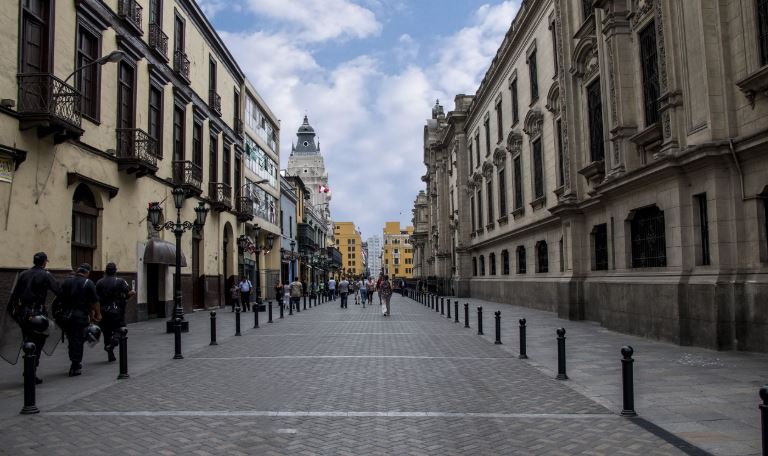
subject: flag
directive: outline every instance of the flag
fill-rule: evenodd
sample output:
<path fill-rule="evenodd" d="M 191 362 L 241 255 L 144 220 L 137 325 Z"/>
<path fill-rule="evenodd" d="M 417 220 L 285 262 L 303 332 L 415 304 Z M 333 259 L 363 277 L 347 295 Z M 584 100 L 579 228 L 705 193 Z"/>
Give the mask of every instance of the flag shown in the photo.
<path fill-rule="evenodd" d="M 322 193 L 330 193 L 330 188 L 324 185 L 320 185 L 319 188 L 319 192 Z"/>

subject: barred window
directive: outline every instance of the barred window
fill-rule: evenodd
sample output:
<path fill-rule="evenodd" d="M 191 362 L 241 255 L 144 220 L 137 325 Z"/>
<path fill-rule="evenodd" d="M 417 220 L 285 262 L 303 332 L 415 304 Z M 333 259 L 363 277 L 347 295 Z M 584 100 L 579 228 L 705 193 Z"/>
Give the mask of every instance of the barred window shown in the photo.
<path fill-rule="evenodd" d="M 630 215 L 632 266 L 633 268 L 666 267 L 665 221 L 663 212 L 656 206 L 634 210 Z"/>
<path fill-rule="evenodd" d="M 506 204 L 506 191 L 505 172 L 505 168 L 502 164 L 502 167 L 498 173 L 499 199 L 499 216 L 504 217 L 507 211 Z"/>
<path fill-rule="evenodd" d="M 504 249 L 501 254 L 502 260 L 502 274 L 505 275 L 509 275 L 510 273 L 509 257 L 509 253 L 508 250 Z"/>
<path fill-rule="evenodd" d="M 768 65 L 768 0 L 757 0 L 758 33 L 758 37 L 760 48 L 760 66 Z"/>
<path fill-rule="evenodd" d="M 488 180 L 487 185 L 487 223 L 492 225 L 493 221 L 494 214 L 493 207 L 494 209 L 493 200 L 493 191 L 492 180 Z"/>
<path fill-rule="evenodd" d="M 539 98 L 538 77 L 537 70 L 536 51 L 533 51 L 528 58 L 529 72 L 530 79 L 531 99 L 531 104 Z"/>
<path fill-rule="evenodd" d="M 471 175 L 473 171 L 474 168 L 472 150 L 472 145 L 471 140 L 469 146 L 468 144 L 469 160 L 469 174 Z"/>
<path fill-rule="evenodd" d="M 496 262 L 495 253 L 490 253 L 489 256 L 489 263 L 490 275 L 495 277 L 496 273 Z"/>
<path fill-rule="evenodd" d="M 706 192 L 695 196 L 694 195 L 698 212 L 699 232 L 700 252 L 699 264 L 704 265 L 710 265 L 709 233 L 708 224 L 707 197 Z"/>
<path fill-rule="evenodd" d="M 472 260 L 473 276 L 477 276 L 478 274 L 477 262 L 477 258 L 473 256 Z"/>
<path fill-rule="evenodd" d="M 516 79 L 511 82 L 510 86 L 511 96 L 511 103 L 513 120 L 513 124 L 516 124 L 519 120 L 518 95 L 517 81 Z"/>
<path fill-rule="evenodd" d="M 522 169 L 521 160 L 520 156 L 514 158 L 513 162 L 514 180 L 514 208 L 519 209 L 523 207 L 523 198 L 522 175 Z"/>
<path fill-rule="evenodd" d="M 517 255 L 517 274 L 526 274 L 526 252 L 524 246 L 518 246 L 516 251 Z"/>
<path fill-rule="evenodd" d="M 534 187 L 534 200 L 544 196 L 543 167 L 543 160 L 541 146 L 541 140 L 539 138 L 533 142 L 532 149 Z"/>
<path fill-rule="evenodd" d="M 84 184 L 80 184 L 75 190 L 73 197 L 72 216 L 71 257 L 71 262 L 73 269 L 83 263 L 93 264 L 93 254 L 97 247 L 97 225 L 99 210 L 96 205 L 95 197 L 89 188 Z"/>
<path fill-rule="evenodd" d="M 495 108 L 496 112 L 497 130 L 497 143 L 502 143 L 503 139 L 504 128 L 503 123 L 502 98 L 501 94 L 500 94 L 496 103 L 496 107 Z"/>
<path fill-rule="evenodd" d="M 603 129 L 602 106 L 600 83 L 599 78 L 587 87 L 587 95 L 590 138 L 590 157 L 593 162 L 604 160 L 604 138 Z"/>
<path fill-rule="evenodd" d="M 486 155 L 487 157 L 490 153 L 491 148 L 490 131 L 490 121 L 488 117 L 484 120 L 485 139 L 486 147 Z"/>
<path fill-rule="evenodd" d="M 548 249 L 546 241 L 542 240 L 537 242 L 535 248 L 536 248 L 537 268 L 536 273 L 548 273 Z"/>
<path fill-rule="evenodd" d="M 479 128 L 475 135 L 475 154 L 476 158 L 477 166 L 479 166 L 481 161 L 480 158 L 480 137 Z"/>
<path fill-rule="evenodd" d="M 479 258 L 480 268 L 480 274 L 481 276 L 485 276 L 485 259 L 483 255 L 482 254 Z"/>
<path fill-rule="evenodd" d="M 558 182 L 559 186 L 564 185 L 564 170 L 565 172 L 564 163 L 563 147 L 562 134 L 562 122 L 559 117 L 556 122 L 556 132 L 557 146 L 558 168 Z"/>
<path fill-rule="evenodd" d="M 475 199 L 473 195 L 471 198 L 470 196 L 471 222 L 472 232 L 475 232 L 477 228 L 476 229 L 475 208 Z"/>
<path fill-rule="evenodd" d="M 654 20 L 638 33 L 643 81 L 643 93 L 645 120 L 645 125 L 649 126 L 659 121 L 659 108 L 658 101 L 659 95 L 658 68 L 656 33 Z"/>
<path fill-rule="evenodd" d="M 593 270 L 608 270 L 608 247 L 607 228 L 607 224 L 594 225 L 592 232 L 594 256 L 594 265 Z"/>
<path fill-rule="evenodd" d="M 478 225 L 478 229 L 482 228 L 483 212 L 483 205 L 482 190 L 480 187 L 477 192 L 477 207 Z"/>

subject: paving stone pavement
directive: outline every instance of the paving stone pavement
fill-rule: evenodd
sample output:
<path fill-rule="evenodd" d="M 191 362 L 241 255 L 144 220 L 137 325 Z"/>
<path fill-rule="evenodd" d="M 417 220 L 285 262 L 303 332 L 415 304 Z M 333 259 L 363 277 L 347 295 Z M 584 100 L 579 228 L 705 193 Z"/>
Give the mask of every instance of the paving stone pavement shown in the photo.
<path fill-rule="evenodd" d="M 574 389 L 527 361 L 520 360 L 505 346 L 496 346 L 470 331 L 448 322 L 416 302 L 395 296 L 393 316 L 383 318 L 377 305 L 364 309 L 353 304 L 343 311 L 333 301 L 267 325 L 262 317 L 262 328 L 245 330 L 242 337 L 221 338 L 218 346 L 207 346 L 206 315 L 190 315 L 191 333 L 185 337 L 185 360 L 169 360 L 172 339 L 158 333 L 155 322 L 132 325 L 131 334 L 141 334 L 140 327 L 153 328 L 145 340 L 130 346 L 141 367 L 129 380 L 105 382 L 100 363 L 93 365 L 90 382 L 52 377 L 39 394 L 64 397 L 48 401 L 39 416 L 5 416 L 0 423 L 0 454 L 17 455 L 31 454 L 82 455 L 98 454 L 357 455 L 491 455 L 526 454 L 569 455 L 667 455 L 686 454 L 673 439 L 664 439 Z M 0 380 L 6 389 L 19 391 L 11 385 L 15 370 L 0 370 Z M 0 405 L 21 407 L 19 396 L 0 396 Z M 92 384 L 97 377 L 104 382 L 100 387 Z M 688 454 L 707 454 L 688 448 Z"/>

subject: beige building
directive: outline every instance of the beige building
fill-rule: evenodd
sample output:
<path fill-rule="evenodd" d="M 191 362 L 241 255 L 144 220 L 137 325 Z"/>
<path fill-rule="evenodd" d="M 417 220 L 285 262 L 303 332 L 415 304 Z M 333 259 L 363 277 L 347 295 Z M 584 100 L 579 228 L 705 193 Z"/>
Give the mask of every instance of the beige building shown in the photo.
<path fill-rule="evenodd" d="M 334 222 L 334 236 L 335 246 L 341 254 L 341 268 L 340 273 L 349 276 L 357 276 L 362 275 L 365 265 L 362 250 L 362 239 L 360 233 L 353 222 Z"/>
<path fill-rule="evenodd" d="M 181 278 L 185 310 L 210 308 L 225 303 L 227 287 L 241 271 L 251 272 L 257 256 L 263 258 L 262 269 L 278 268 L 279 261 L 273 252 L 264 258 L 269 233 L 280 233 L 274 222 L 274 207 L 253 186 L 262 186 L 273 198 L 277 193 L 277 120 L 247 82 L 239 67 L 194 0 L 122 0 L 63 2 L 40 0 L 27 2 L 3 2 L 1 7 L 2 44 L 18 52 L 6 52 L 0 60 L 6 70 L 0 77 L 0 218 L 0 251 L 0 295 L 7 293 L 17 271 L 30 266 L 33 253 L 42 250 L 48 253 L 51 270 L 62 277 L 80 262 L 92 263 L 96 280 L 108 261 L 114 261 L 138 293 L 127 309 L 129 321 L 168 316 L 171 307 L 175 242 L 172 232 L 155 230 L 147 224 L 147 204 L 159 201 L 166 221 L 177 219 L 170 190 L 181 185 L 187 197 L 181 211 L 181 220 L 195 220 L 194 208 L 201 202 L 211 209 L 203 229 L 186 231 L 182 237 L 183 266 Z M 247 163 L 251 155 L 247 139 L 252 137 L 276 166 L 255 174 L 266 182 L 243 188 L 242 184 L 256 179 Z M 244 255 L 239 252 L 237 239 L 243 234 L 251 236 Z M 249 103 L 259 107 L 262 117 L 255 117 Z M 255 238 L 255 224 L 263 228 Z M 272 130 L 262 135 L 265 124 Z"/>
<path fill-rule="evenodd" d="M 414 229 L 411 225 L 402 230 L 399 222 L 385 222 L 385 226 L 383 230 L 383 251 L 382 253 L 384 273 L 392 279 L 396 278 L 413 279 L 413 249 L 411 243 L 411 237 L 414 233 Z"/>
<path fill-rule="evenodd" d="M 611 329 L 684 344 L 723 349 L 768 351 L 768 142 L 768 3 L 759 0 L 721 3 L 715 0 L 669 2 L 657 0 L 528 0 L 523 3 L 474 97 L 457 95 L 454 109 L 445 116 L 439 104 L 425 127 L 426 207 L 417 199 L 414 216 L 429 219 L 414 235 L 421 273 L 443 287 L 442 292 L 505 301 L 512 295 L 517 304 L 554 311 L 565 318 L 594 320 Z"/>

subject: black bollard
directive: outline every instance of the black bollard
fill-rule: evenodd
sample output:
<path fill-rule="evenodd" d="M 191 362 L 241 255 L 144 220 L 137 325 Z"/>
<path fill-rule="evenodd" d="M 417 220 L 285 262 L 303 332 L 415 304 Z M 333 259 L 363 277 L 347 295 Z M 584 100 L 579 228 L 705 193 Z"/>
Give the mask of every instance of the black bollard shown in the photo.
<path fill-rule="evenodd" d="M 307 296 L 308 295 L 304 294 L 303 299 L 303 310 L 307 310 Z"/>
<path fill-rule="evenodd" d="M 117 379 L 126 379 L 130 377 L 128 373 L 128 363 L 127 340 L 127 333 L 128 331 L 126 327 L 119 328 L 119 374 Z"/>
<path fill-rule="evenodd" d="M 296 303 L 295 308 L 296 312 L 299 313 L 300 313 L 301 309 L 301 298 L 299 298 Z"/>
<path fill-rule="evenodd" d="M 174 321 L 174 345 L 175 353 L 173 359 L 183 359 L 181 348 L 181 319 L 177 317 Z"/>
<path fill-rule="evenodd" d="M 294 304 L 293 306 L 293 301 L 290 297 L 289 299 L 289 315 L 293 315 L 293 310 Z"/>
<path fill-rule="evenodd" d="M 279 318 L 282 319 L 284 318 L 284 306 L 283 301 L 280 301 L 279 304 Z"/>
<path fill-rule="evenodd" d="M 470 304 L 466 303 L 464 305 L 464 310 L 465 322 L 464 326 L 465 328 L 469 328 L 470 327 L 469 322 L 469 305 Z"/>
<path fill-rule="evenodd" d="M 272 314 L 272 304 L 271 300 L 269 301 L 268 302 L 268 323 L 273 323 Z"/>
<path fill-rule="evenodd" d="M 446 304 L 447 318 L 450 319 L 451 319 L 451 303 L 450 299 L 448 299 L 446 300 Z"/>
<path fill-rule="evenodd" d="M 494 343 L 498 345 L 498 344 L 502 344 L 501 339 L 501 319 L 500 315 L 502 313 L 499 311 L 494 312 L 495 318 L 495 332 L 496 338 Z"/>
<path fill-rule="evenodd" d="M 435 293 L 434 298 L 434 308 L 435 312 L 440 312 L 439 299 L 439 298 Z"/>
<path fill-rule="evenodd" d="M 216 312 L 211 310 L 210 315 L 210 344 L 208 345 L 218 345 L 217 341 L 216 340 Z"/>
<path fill-rule="evenodd" d="M 459 302 L 457 299 L 454 304 L 454 321 L 455 323 L 459 323 Z"/>
<path fill-rule="evenodd" d="M 557 336 L 558 364 L 558 373 L 555 379 L 563 380 L 567 380 L 566 367 L 565 336 L 566 331 L 563 327 L 556 330 Z"/>
<path fill-rule="evenodd" d="M 236 308 L 235 323 L 235 336 L 241 336 L 241 309 L 238 305 Z"/>
<path fill-rule="evenodd" d="M 482 311 L 482 307 L 478 305 L 477 309 L 478 323 L 478 329 L 477 334 L 479 335 L 483 335 L 483 328 Z"/>
<path fill-rule="evenodd" d="M 623 408 L 621 412 L 621 416 L 629 417 L 636 416 L 637 414 L 634 408 L 633 368 L 633 364 L 634 360 L 632 359 L 633 349 L 631 346 L 624 346 L 621 350 L 622 358 L 622 375 L 623 397 Z"/>
<path fill-rule="evenodd" d="M 519 343 L 520 347 L 519 349 L 520 353 L 519 355 L 519 359 L 528 359 L 526 352 L 526 319 L 519 319 L 519 333 L 520 331 L 519 339 Z"/>
<path fill-rule="evenodd" d="M 763 455 L 766 456 L 768 453 L 768 385 L 764 385 L 759 391 L 759 395 L 763 402 L 759 407 L 761 415 L 762 441 L 763 451 Z"/>
<path fill-rule="evenodd" d="M 253 307 L 254 317 L 254 328 L 259 328 L 259 313 L 258 308 L 259 310 L 259 306 L 258 304 Z"/>
<path fill-rule="evenodd" d="M 440 299 L 440 311 L 441 315 L 445 315 L 444 308 L 444 299 L 442 296 Z"/>
<path fill-rule="evenodd" d="M 35 414 L 39 413 L 39 409 L 35 406 L 36 398 L 36 377 L 35 354 L 36 348 L 34 343 L 30 342 L 26 342 L 23 346 L 24 372 L 24 405 L 19 414 Z"/>

